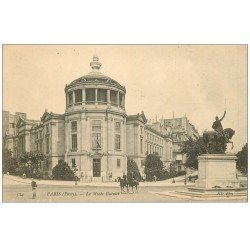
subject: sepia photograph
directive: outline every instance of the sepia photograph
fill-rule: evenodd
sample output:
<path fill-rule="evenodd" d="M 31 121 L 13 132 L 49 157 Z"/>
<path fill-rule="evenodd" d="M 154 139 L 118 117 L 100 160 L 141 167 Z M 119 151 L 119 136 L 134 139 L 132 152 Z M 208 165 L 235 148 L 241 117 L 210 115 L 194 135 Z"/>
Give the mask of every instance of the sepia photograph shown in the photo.
<path fill-rule="evenodd" d="M 182 203 L 188 202 L 201 203 L 246 203 L 248 190 L 247 77 L 247 56 L 248 46 L 244 44 L 196 45 L 189 44 L 163 45 L 92 45 L 70 44 L 61 45 L 37 44 L 3 44 L 2 48 L 3 74 L 2 149 L 2 202 L 7 203 Z"/>

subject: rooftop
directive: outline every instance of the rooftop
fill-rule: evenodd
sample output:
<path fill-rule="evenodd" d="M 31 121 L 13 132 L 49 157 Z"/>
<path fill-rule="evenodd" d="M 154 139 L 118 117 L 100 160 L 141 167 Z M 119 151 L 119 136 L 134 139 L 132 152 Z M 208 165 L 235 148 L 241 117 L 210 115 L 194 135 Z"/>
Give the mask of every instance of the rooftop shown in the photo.
<path fill-rule="evenodd" d="M 88 74 L 81 77 L 73 81 L 68 85 L 67 84 L 65 89 L 67 89 L 73 86 L 81 84 L 88 84 L 95 83 L 107 85 L 115 87 L 124 91 L 125 92 L 126 92 L 125 87 L 120 84 L 115 80 L 107 76 L 100 72 L 100 69 L 102 65 L 100 61 L 99 60 L 98 56 L 94 55 L 92 60 L 90 63 L 90 65 L 92 69 Z"/>

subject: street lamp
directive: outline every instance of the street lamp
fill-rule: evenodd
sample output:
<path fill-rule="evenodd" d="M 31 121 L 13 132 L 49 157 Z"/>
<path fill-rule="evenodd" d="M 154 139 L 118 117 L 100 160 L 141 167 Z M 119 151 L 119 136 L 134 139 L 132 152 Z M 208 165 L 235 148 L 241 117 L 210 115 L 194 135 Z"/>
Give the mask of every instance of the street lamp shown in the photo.
<path fill-rule="evenodd" d="M 74 165 L 73 170 L 75 181 L 75 185 L 79 184 L 77 182 L 77 177 L 76 173 L 78 170 L 76 167 L 76 165 Z"/>
<path fill-rule="evenodd" d="M 187 171 L 185 166 L 185 179 L 184 183 L 186 186 L 187 181 L 186 180 Z"/>

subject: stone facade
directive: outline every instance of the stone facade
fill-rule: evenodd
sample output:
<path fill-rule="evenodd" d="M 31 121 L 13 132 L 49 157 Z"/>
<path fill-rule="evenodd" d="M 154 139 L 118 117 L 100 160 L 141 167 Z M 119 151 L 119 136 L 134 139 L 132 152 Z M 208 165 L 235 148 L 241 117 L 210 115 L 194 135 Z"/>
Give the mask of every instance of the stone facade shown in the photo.
<path fill-rule="evenodd" d="M 5 147 L 10 149 L 14 152 L 14 156 L 18 157 L 22 152 L 36 151 L 41 152 L 46 155 L 46 160 L 40 163 L 40 169 L 43 173 L 45 177 L 51 175 L 53 167 L 55 167 L 60 159 L 65 160 L 71 167 L 75 169 L 78 176 L 82 181 L 108 181 L 123 175 L 127 169 L 127 156 L 135 159 L 142 174 L 143 172 L 144 161 L 147 153 L 152 153 L 157 152 L 161 157 L 164 165 L 169 165 L 172 159 L 172 140 L 164 133 L 163 128 L 154 128 L 146 124 L 147 120 L 144 114 L 132 116 L 127 116 L 125 109 L 125 101 L 126 89 L 116 81 L 100 72 L 101 63 L 96 55 L 90 65 L 92 69 L 90 73 L 79 78 L 65 86 L 66 108 L 64 114 L 56 114 L 46 110 L 40 120 L 28 120 L 26 114 L 22 113 L 18 113 L 12 115 L 8 112 L 3 112 L 4 127 L 3 125 Z"/>
<path fill-rule="evenodd" d="M 172 141 L 168 134 L 160 123 L 156 124 L 159 126 L 151 126 L 147 124 L 147 120 L 143 112 L 140 114 L 127 116 L 127 123 L 126 127 L 127 131 L 127 156 L 132 159 L 137 163 L 140 173 L 144 176 L 144 165 L 147 154 L 157 153 L 160 157 L 165 167 L 169 167 L 172 160 Z"/>

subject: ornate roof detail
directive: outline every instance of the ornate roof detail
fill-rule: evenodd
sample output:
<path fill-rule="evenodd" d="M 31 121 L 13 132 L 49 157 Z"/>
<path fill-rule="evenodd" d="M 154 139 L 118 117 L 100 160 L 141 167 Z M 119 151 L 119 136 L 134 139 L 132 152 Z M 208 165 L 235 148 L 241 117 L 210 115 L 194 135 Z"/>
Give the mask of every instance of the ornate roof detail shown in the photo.
<path fill-rule="evenodd" d="M 47 110 L 46 108 L 45 111 L 42 117 L 41 116 L 41 121 L 44 122 L 50 118 L 51 116 L 51 115 Z"/>
<path fill-rule="evenodd" d="M 139 121 L 145 124 L 147 123 L 147 120 L 145 115 L 143 111 L 142 110 L 141 114 L 137 113 L 139 114 L 127 116 L 127 121 Z"/>
<path fill-rule="evenodd" d="M 20 116 L 17 122 L 16 127 L 19 127 L 25 125 L 25 120 L 22 118 Z"/>
<path fill-rule="evenodd" d="M 92 71 L 99 71 L 100 68 L 102 64 L 101 63 L 100 61 L 99 63 L 99 59 L 97 55 L 94 55 L 93 58 L 92 63 L 91 61 L 90 65 L 92 69 Z"/>
<path fill-rule="evenodd" d="M 126 92 L 126 90 L 124 86 L 123 86 L 113 79 L 105 75 L 100 72 L 101 63 L 99 60 L 98 56 L 94 55 L 92 60 L 90 63 L 90 65 L 92 69 L 88 74 L 81 77 L 73 81 L 65 87 L 65 91 L 70 88 L 74 86 L 83 84 L 86 85 L 90 84 L 95 83 L 106 85 L 113 87 L 115 87 L 125 92 Z"/>

